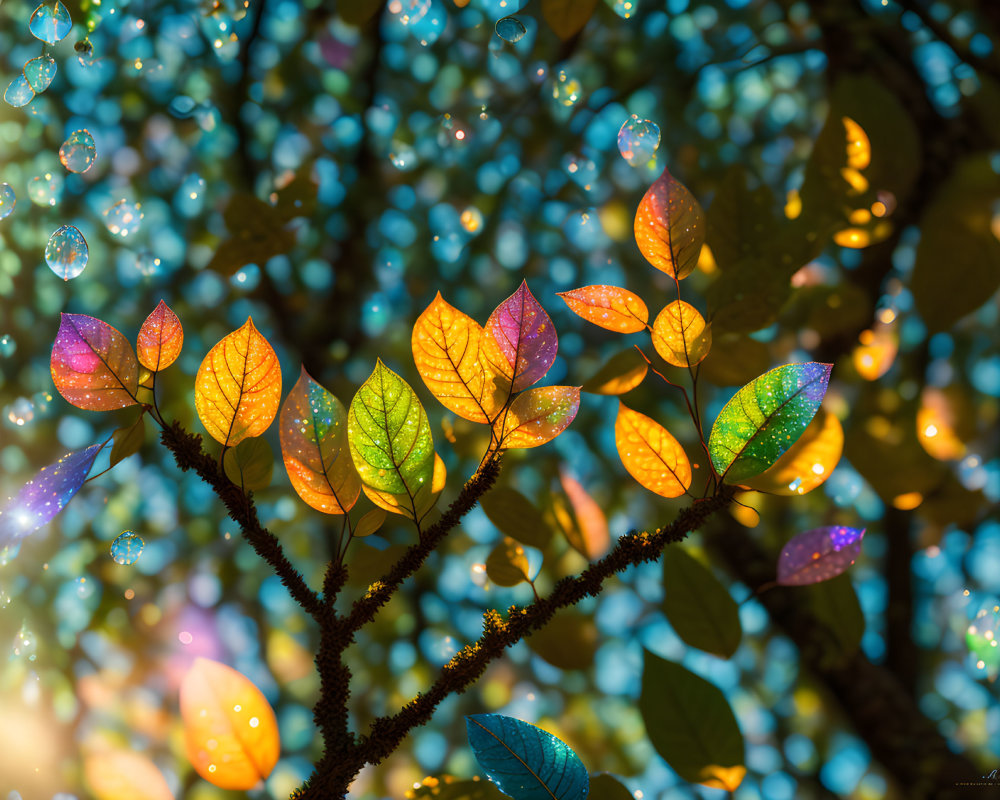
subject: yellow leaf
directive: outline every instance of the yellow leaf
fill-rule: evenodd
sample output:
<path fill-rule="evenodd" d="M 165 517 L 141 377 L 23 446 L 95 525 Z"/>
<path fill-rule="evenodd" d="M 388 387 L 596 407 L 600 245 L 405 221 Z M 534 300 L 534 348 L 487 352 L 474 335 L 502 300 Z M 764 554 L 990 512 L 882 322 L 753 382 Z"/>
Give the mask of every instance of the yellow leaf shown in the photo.
<path fill-rule="evenodd" d="M 84 762 L 85 780 L 96 800 L 173 800 L 173 795 L 160 771 L 148 756 L 125 750 L 104 750 L 86 755 Z"/>
<path fill-rule="evenodd" d="M 180 708 L 184 726 L 187 755 L 198 774 L 206 780 L 223 789 L 249 790 L 268 777 L 279 758 L 280 742 L 275 714 L 260 690 L 245 676 L 224 664 L 204 658 L 197 658 L 183 680 L 180 689 Z"/>
<path fill-rule="evenodd" d="M 726 767 L 715 765 L 710 765 L 702 768 L 699 782 L 707 787 L 723 789 L 732 792 L 736 790 L 742 782 L 747 772 L 746 767 L 742 765 Z"/>
<path fill-rule="evenodd" d="M 570 540 L 571 545 L 589 560 L 594 560 L 606 554 L 610 548 L 610 534 L 606 516 L 598 504 L 579 482 L 563 469 L 560 469 L 560 481 L 563 489 L 569 499 L 575 515 L 580 536 L 579 541 Z"/>
<path fill-rule="evenodd" d="M 249 318 L 242 327 L 226 336 L 212 348 L 201 363 L 196 377 L 195 404 L 200 420 L 210 435 L 225 446 L 234 446 L 245 438 L 259 436 L 265 432 L 278 412 L 281 390 L 281 375 L 277 355 Z"/>
<path fill-rule="evenodd" d="M 568 291 L 557 293 L 572 311 L 583 319 L 608 330 L 623 333 L 632 333 L 644 330 L 648 321 L 648 310 L 643 300 L 635 294 L 617 286 L 607 285 L 591 285 Z"/>
<path fill-rule="evenodd" d="M 406 493 L 396 494 L 379 490 L 364 484 L 362 488 L 367 497 L 378 507 L 391 513 L 403 515 L 418 522 L 434 507 L 441 492 L 445 486 L 447 474 L 445 463 L 435 451 L 432 480 L 430 486 L 425 484 L 419 488 L 413 497 Z"/>
<path fill-rule="evenodd" d="M 839 461 L 844 448 L 844 435 L 842 425 L 836 416 L 822 408 L 796 442 L 766 471 L 741 483 L 758 491 L 788 496 L 808 493 L 826 481 Z"/>
<path fill-rule="evenodd" d="M 548 386 L 529 389 L 519 394 L 493 426 L 501 448 L 511 449 L 537 447 L 553 439 L 569 426 L 578 411 L 580 399 L 580 387 L 560 386 Z"/>
<path fill-rule="evenodd" d="M 603 365 L 598 372 L 585 382 L 582 387 L 582 391 L 594 394 L 607 395 L 618 395 L 627 393 L 637 386 L 642 383 L 648 371 L 648 364 L 644 357 L 633 347 L 616 354 Z"/>
<path fill-rule="evenodd" d="M 847 163 L 848 167 L 855 169 L 864 169 L 868 167 L 871 161 L 871 147 L 869 138 L 863 128 L 855 121 L 849 117 L 845 116 L 841 118 L 845 129 L 847 143 L 846 147 Z"/>
<path fill-rule="evenodd" d="M 412 331 L 411 346 L 417 369 L 428 388 L 443 405 L 465 419 L 488 424 L 497 414 L 499 407 L 494 379 L 487 360 L 481 356 L 480 351 L 483 329 L 476 321 L 445 301 L 439 291 L 433 301 L 418 318 Z"/>
<path fill-rule="evenodd" d="M 654 321 L 652 339 L 654 347 L 661 357 L 672 365 L 682 367 L 694 366 L 702 361 L 708 354 L 711 348 L 711 328 L 697 309 L 684 301 L 676 300 L 664 307 Z"/>
<path fill-rule="evenodd" d="M 373 534 L 381 528 L 385 521 L 386 517 L 386 513 L 383 508 L 379 507 L 369 511 L 363 515 L 353 529 L 353 536 L 356 538 L 362 538 Z"/>
<path fill-rule="evenodd" d="M 691 482 L 691 465 L 682 447 L 670 433 L 651 418 L 620 403 L 615 426 L 616 447 L 622 462 L 628 471 L 641 485 L 659 495 L 669 498 L 677 497 L 685 493 Z"/>
<path fill-rule="evenodd" d="M 634 222 L 634 235 L 639 249 L 650 264 L 670 276 L 679 279 L 686 277 L 696 267 L 705 239 L 705 227 L 704 214 L 698 202 L 683 184 L 675 180 L 665 168 L 659 179 L 650 186 L 639 205 Z"/>

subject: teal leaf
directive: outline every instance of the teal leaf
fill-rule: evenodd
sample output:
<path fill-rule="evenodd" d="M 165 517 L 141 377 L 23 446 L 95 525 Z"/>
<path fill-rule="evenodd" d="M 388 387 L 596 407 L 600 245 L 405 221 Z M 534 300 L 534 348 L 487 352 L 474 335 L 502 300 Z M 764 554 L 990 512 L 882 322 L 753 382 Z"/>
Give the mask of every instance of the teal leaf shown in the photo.
<path fill-rule="evenodd" d="M 763 473 L 799 438 L 817 412 L 827 389 L 832 365 L 814 362 L 781 366 L 771 370 L 742 387 L 721 411 L 714 424 L 709 439 L 709 450 L 714 467 L 731 484 Z"/>
<path fill-rule="evenodd" d="M 589 792 L 589 778 L 583 763 L 571 748 L 555 736 L 537 727 L 511 717 L 495 714 L 479 714 L 466 717 L 469 744 L 480 765 L 489 778 L 505 793 L 516 800 L 583 800 Z"/>
<path fill-rule="evenodd" d="M 742 632 L 737 604 L 711 571 L 679 547 L 666 547 L 663 559 L 663 579 L 664 591 L 663 612 L 679 637 L 688 645 L 724 658 L 732 656 L 740 642 Z"/>

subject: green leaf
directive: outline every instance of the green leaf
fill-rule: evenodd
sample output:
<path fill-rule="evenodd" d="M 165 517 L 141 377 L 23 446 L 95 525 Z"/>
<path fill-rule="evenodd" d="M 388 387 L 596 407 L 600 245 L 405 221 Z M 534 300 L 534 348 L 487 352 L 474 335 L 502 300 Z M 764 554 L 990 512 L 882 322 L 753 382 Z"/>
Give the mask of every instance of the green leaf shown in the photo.
<path fill-rule="evenodd" d="M 388 513 L 383 508 L 376 508 L 371 510 L 362 516 L 353 529 L 353 536 L 356 538 L 362 538 L 371 535 L 380 529 L 384 523 Z"/>
<path fill-rule="evenodd" d="M 274 464 L 274 455 L 270 444 L 262 437 L 248 437 L 235 446 L 226 450 L 223 460 L 224 471 L 233 483 L 246 489 L 255 491 L 268 487 L 272 480 Z"/>
<path fill-rule="evenodd" d="M 590 378 L 581 387 L 582 391 L 602 395 L 620 395 L 630 391 L 641 383 L 648 371 L 648 364 L 640 353 L 634 348 L 628 348 L 615 354 Z"/>
<path fill-rule="evenodd" d="M 574 609 L 568 609 L 559 612 L 542 628 L 524 639 L 530 649 L 548 663 L 565 670 L 576 669 L 584 669 L 592 665 L 599 642 L 597 630 L 593 618 Z"/>
<path fill-rule="evenodd" d="M 599 773 L 590 776 L 590 789 L 587 800 L 636 800 L 631 792 L 615 777 L 607 773 Z"/>
<path fill-rule="evenodd" d="M 829 633 L 828 647 L 824 653 L 823 661 L 830 666 L 840 663 L 858 651 L 865 627 L 864 616 L 849 575 L 843 574 L 835 578 L 798 589 L 806 595 L 806 603 L 816 618 L 826 629 Z"/>
<path fill-rule="evenodd" d="M 506 587 L 512 587 L 528 580 L 530 568 L 523 547 L 510 537 L 505 537 L 491 552 L 486 561 L 486 573 L 490 580 L 499 586 Z"/>
<path fill-rule="evenodd" d="M 721 411 L 714 424 L 709 439 L 709 450 L 714 467 L 728 482 L 733 483 L 760 474 L 773 464 L 799 437 L 817 412 L 827 389 L 832 365 L 812 362 L 784 366 L 771 370 L 742 387 Z"/>
<path fill-rule="evenodd" d="M 725 658 L 731 657 L 739 645 L 742 633 L 737 604 L 711 571 L 678 546 L 665 548 L 663 562 L 663 583 L 665 596 L 662 607 L 664 614 L 680 638 L 688 645 Z"/>
<path fill-rule="evenodd" d="M 435 456 L 430 428 L 427 416 L 416 394 L 408 384 L 379 360 L 373 372 L 352 399 L 348 416 L 348 436 L 352 458 L 364 484 L 378 491 L 414 498 L 423 486 L 432 482 Z"/>
<path fill-rule="evenodd" d="M 472 779 L 464 780 L 458 779 L 450 775 L 439 776 L 425 778 L 420 785 L 408 790 L 405 796 L 408 800 L 506 800 L 507 796 L 500 792 L 491 781 L 481 779 L 477 776 Z"/>
<path fill-rule="evenodd" d="M 513 489 L 505 487 L 499 487 L 492 490 L 480 500 L 480 504 L 487 517 L 502 533 L 513 538 L 522 543 L 543 550 L 551 540 L 552 530 L 546 523 L 540 511 L 521 493 Z"/>
<path fill-rule="evenodd" d="M 651 744 L 680 777 L 690 782 L 704 782 L 721 773 L 730 789 L 735 789 L 742 777 L 740 770 L 744 762 L 744 741 L 736 720 L 722 692 L 714 685 L 677 664 L 660 658 L 647 651 L 645 657 L 639 706 Z"/>
<path fill-rule="evenodd" d="M 295 244 L 294 234 L 285 228 L 285 219 L 275 208 L 251 195 L 235 195 L 228 204 L 224 216 L 231 238 L 221 243 L 209 263 L 208 268 L 227 275 L 250 263 L 262 265 L 272 257 L 287 253 Z"/>
<path fill-rule="evenodd" d="M 144 414 L 140 415 L 132 425 L 115 430 L 113 436 L 113 444 L 110 456 L 110 467 L 114 466 L 124 459 L 138 452 L 144 442 L 145 435 Z"/>
<path fill-rule="evenodd" d="M 578 33 L 586 24 L 592 15 L 597 5 L 597 0 L 541 0 L 541 7 L 542 15 L 552 30 L 562 39 L 567 39 Z"/>

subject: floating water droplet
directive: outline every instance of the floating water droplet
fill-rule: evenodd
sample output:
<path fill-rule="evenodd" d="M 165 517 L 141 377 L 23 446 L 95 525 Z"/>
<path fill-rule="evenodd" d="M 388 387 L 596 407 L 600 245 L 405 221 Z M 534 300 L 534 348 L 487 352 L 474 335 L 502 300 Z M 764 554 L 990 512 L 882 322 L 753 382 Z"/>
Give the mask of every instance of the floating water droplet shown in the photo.
<path fill-rule="evenodd" d="M 159 273 L 161 266 L 161 260 L 157 257 L 149 253 L 138 253 L 136 257 L 135 267 L 144 276 L 152 276 Z"/>
<path fill-rule="evenodd" d="M 553 99 L 558 103 L 567 107 L 572 107 L 580 99 L 582 92 L 582 88 L 579 80 L 572 76 L 565 70 L 559 70 L 553 82 L 552 95 Z"/>
<path fill-rule="evenodd" d="M 642 119 L 633 114 L 622 126 L 618 134 L 618 147 L 621 154 L 631 166 L 644 166 L 652 159 L 660 143 L 660 131 L 657 125 L 650 120 Z"/>
<path fill-rule="evenodd" d="M 59 160 L 67 170 L 77 173 L 84 173 L 92 166 L 96 157 L 96 145 L 93 137 L 87 129 L 82 129 L 72 132 L 60 148 L 59 153 Z"/>
<path fill-rule="evenodd" d="M 130 530 L 126 530 L 119 535 L 113 542 L 110 548 L 110 554 L 112 558 L 117 564 L 124 565 L 130 565 L 135 563 L 139 558 L 143 550 L 145 544 L 142 538 Z"/>
<path fill-rule="evenodd" d="M 78 59 L 81 65 L 88 67 L 93 64 L 93 46 L 88 37 L 75 43 L 74 50 L 78 55 Z"/>
<path fill-rule="evenodd" d="M 4 97 L 5 102 L 10 106 L 18 108 L 27 105 L 34 98 L 35 94 L 23 72 L 13 79 L 5 90 Z"/>
<path fill-rule="evenodd" d="M 86 266 L 89 255 L 88 245 L 82 233 L 75 226 L 65 225 L 53 233 L 46 246 L 45 257 L 47 264 L 54 273 L 65 280 L 69 280 L 80 275 Z"/>
<path fill-rule="evenodd" d="M 521 40 L 526 33 L 526 29 L 523 23 L 515 17 L 508 16 L 501 19 L 496 22 L 495 29 L 496 34 L 502 39 L 507 42 L 513 44 Z"/>
<path fill-rule="evenodd" d="M 640 0 L 608 0 L 609 4 L 617 15 L 624 19 L 629 19 L 632 15 L 636 13 Z"/>
<path fill-rule="evenodd" d="M 64 181 L 60 174 L 44 173 L 46 174 L 34 177 L 28 182 L 28 195 L 30 200 L 37 205 L 45 207 L 55 207 L 61 199 Z"/>
<path fill-rule="evenodd" d="M 37 659 L 37 641 L 35 636 L 27 627 L 24 622 L 15 637 L 12 648 L 12 653 L 13 657 L 33 662 Z"/>
<path fill-rule="evenodd" d="M 18 397 L 10 405 L 5 408 L 4 413 L 5 418 L 13 425 L 17 427 L 23 427 L 29 424 L 33 421 L 35 414 L 35 410 L 34 405 L 28 397 Z"/>
<path fill-rule="evenodd" d="M 32 35 L 50 45 L 58 42 L 68 34 L 72 26 L 71 17 L 66 7 L 58 0 L 54 2 L 48 2 L 38 6 L 31 15 L 28 26 Z"/>
<path fill-rule="evenodd" d="M 143 214 L 140 204 L 123 199 L 104 212 L 105 225 L 111 234 L 125 238 L 132 236 L 139 231 Z"/>
<path fill-rule="evenodd" d="M 29 61 L 24 65 L 23 72 L 31 88 L 37 93 L 44 92 L 51 84 L 57 72 L 57 65 L 55 59 L 48 55 L 42 55 Z"/>
<path fill-rule="evenodd" d="M 14 210 L 16 203 L 16 196 L 12 187 L 5 182 L 0 185 L 0 220 L 8 217 Z"/>

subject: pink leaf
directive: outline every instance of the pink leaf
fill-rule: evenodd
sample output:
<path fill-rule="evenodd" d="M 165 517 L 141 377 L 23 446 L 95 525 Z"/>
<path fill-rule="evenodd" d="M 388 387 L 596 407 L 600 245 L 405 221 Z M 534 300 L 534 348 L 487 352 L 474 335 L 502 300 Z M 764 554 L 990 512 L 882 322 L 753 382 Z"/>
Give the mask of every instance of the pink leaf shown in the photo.
<path fill-rule="evenodd" d="M 832 526 L 816 529 L 796 535 L 784 546 L 777 565 L 777 583 L 781 585 L 805 585 L 824 581 L 837 576 L 854 564 L 859 554 L 865 529 L 857 529 L 841 526 Z"/>
<path fill-rule="evenodd" d="M 555 360 L 558 346 L 557 335 L 550 318 L 528 289 L 526 282 L 522 283 L 515 293 L 501 303 L 490 316 L 485 326 L 484 351 L 496 371 L 511 384 L 510 393 L 516 393 L 532 385 L 545 375 Z"/>

